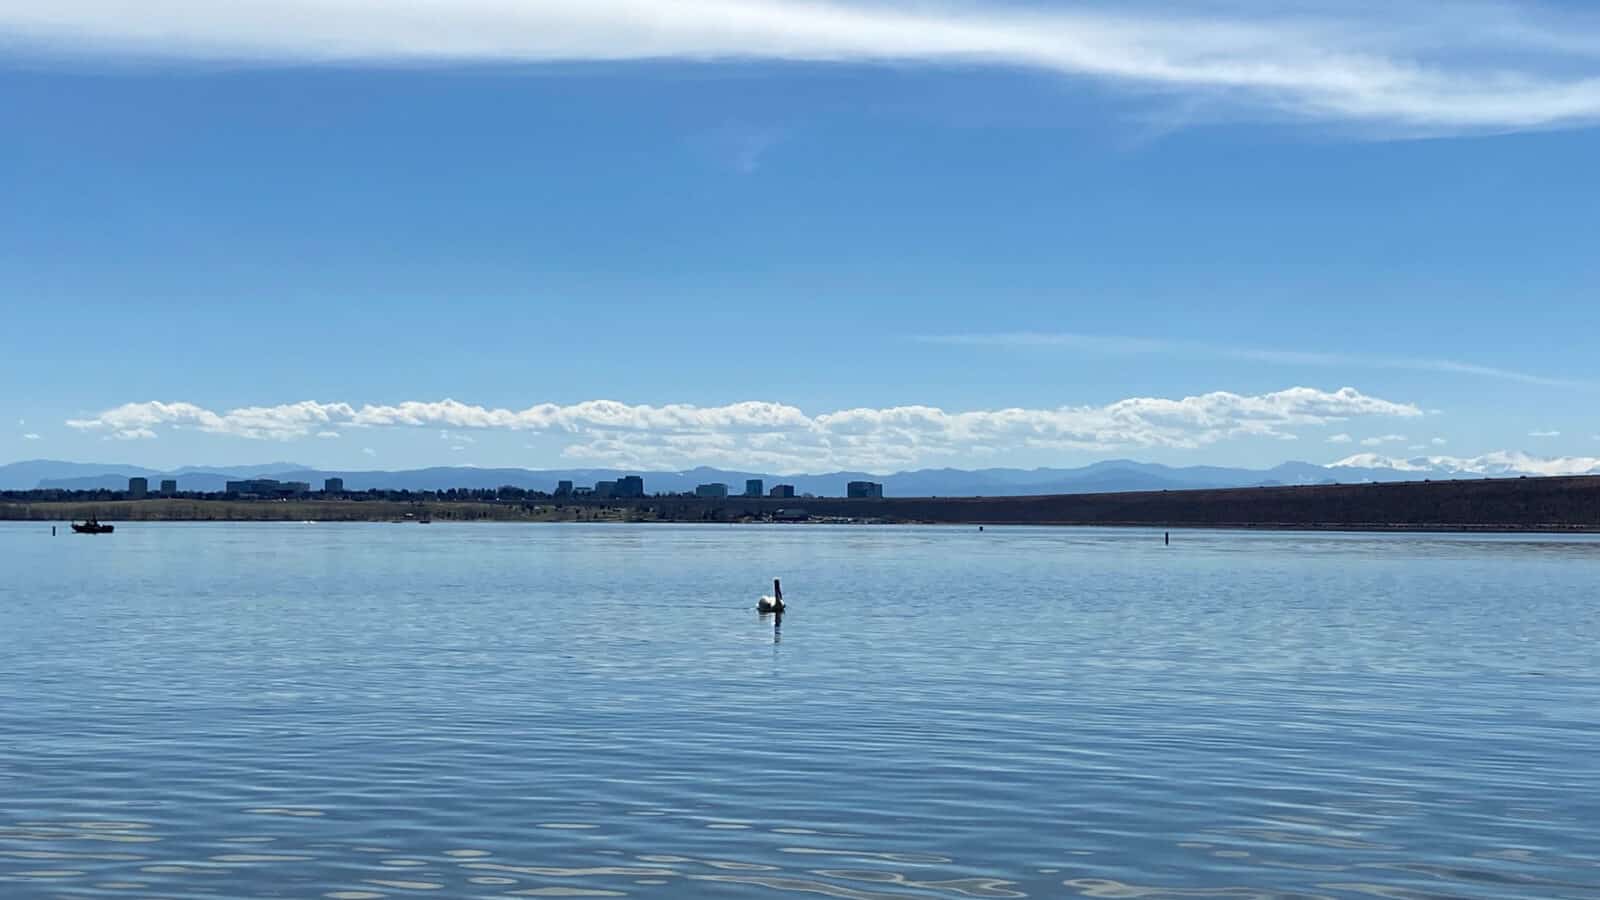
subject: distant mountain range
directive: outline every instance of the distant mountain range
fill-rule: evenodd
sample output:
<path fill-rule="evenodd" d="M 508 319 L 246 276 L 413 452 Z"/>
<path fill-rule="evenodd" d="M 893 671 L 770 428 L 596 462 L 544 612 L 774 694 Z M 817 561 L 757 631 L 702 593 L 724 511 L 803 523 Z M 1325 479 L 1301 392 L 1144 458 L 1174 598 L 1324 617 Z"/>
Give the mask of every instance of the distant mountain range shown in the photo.
<path fill-rule="evenodd" d="M 176 478 L 182 491 L 221 492 L 226 481 L 257 477 L 309 482 L 317 489 L 327 477 L 343 478 L 347 490 L 444 490 L 452 488 L 483 489 L 509 485 L 532 490 L 552 490 L 561 479 L 583 486 L 629 474 L 643 475 L 647 493 L 692 491 L 697 484 L 721 482 L 729 485 L 731 494 L 741 492 L 747 479 L 761 478 L 768 489 L 777 483 L 794 485 L 798 493 L 841 497 L 849 480 L 880 481 L 889 496 L 1000 496 L 1317 484 L 1551 474 L 1600 474 L 1600 460 L 1561 460 L 1553 471 L 1549 462 L 1517 454 L 1496 454 L 1470 459 L 1438 456 L 1403 460 L 1362 453 L 1330 466 L 1290 462 L 1265 470 L 1205 466 L 1179 467 L 1114 459 L 1078 468 L 994 469 L 925 469 L 878 476 L 857 472 L 781 476 L 701 467 L 685 471 L 649 471 L 602 469 L 532 470 L 517 468 L 438 467 L 398 471 L 345 471 L 312 469 L 293 463 L 211 467 L 193 466 L 165 472 L 134 466 L 34 460 L 0 466 L 0 490 L 47 488 L 74 490 L 126 489 L 128 477 L 146 476 L 154 489 L 161 478 Z"/>

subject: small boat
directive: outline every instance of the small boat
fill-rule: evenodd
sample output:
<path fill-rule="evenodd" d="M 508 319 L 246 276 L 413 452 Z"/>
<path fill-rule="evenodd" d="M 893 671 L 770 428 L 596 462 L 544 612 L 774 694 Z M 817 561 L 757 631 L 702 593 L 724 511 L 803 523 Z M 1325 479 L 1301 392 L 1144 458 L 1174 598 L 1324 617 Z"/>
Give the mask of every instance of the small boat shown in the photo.
<path fill-rule="evenodd" d="M 103 534 L 115 532 L 113 525 L 99 523 L 96 519 L 91 518 L 82 524 L 72 523 L 71 528 L 75 533 L 86 534 Z"/>

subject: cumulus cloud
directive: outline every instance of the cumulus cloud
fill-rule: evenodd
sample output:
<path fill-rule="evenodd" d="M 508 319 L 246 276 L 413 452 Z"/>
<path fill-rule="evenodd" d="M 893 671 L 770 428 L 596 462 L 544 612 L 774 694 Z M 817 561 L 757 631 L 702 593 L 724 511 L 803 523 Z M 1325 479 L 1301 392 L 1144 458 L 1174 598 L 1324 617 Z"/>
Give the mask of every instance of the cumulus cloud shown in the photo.
<path fill-rule="evenodd" d="M 711 430 L 776 431 L 808 428 L 813 421 L 794 406 L 752 401 L 718 407 L 629 405 L 604 399 L 569 405 L 541 404 L 518 410 L 482 407 L 448 399 L 440 401 L 409 401 L 392 405 L 355 405 L 339 402 L 304 401 L 269 407 L 244 407 L 218 412 L 191 403 L 155 401 L 125 404 L 88 418 L 67 420 L 69 427 L 86 431 L 126 431 L 165 425 L 254 439 L 294 439 L 331 426 L 364 427 L 393 426 L 447 426 L 440 434 L 446 441 L 456 437 L 449 429 L 488 429 L 574 432 L 591 429 L 660 430 L 664 431 Z"/>
<path fill-rule="evenodd" d="M 339 439 L 343 436 L 335 431 L 320 431 L 316 433 L 316 437 L 320 439 Z"/>
<path fill-rule="evenodd" d="M 887 0 L 463 0 L 425 4 L 346 0 L 174 0 L 142 5 L 115 0 L 0 0 L 0 31 L 42 53 L 122 53 L 173 58 L 342 63 L 607 61 L 661 59 L 975 65 L 1040 70 L 1140 91 L 1244 103 L 1267 115 L 1396 126 L 1413 131 L 1534 128 L 1587 123 L 1600 119 L 1600 82 L 1593 63 L 1600 50 L 1600 25 L 1581 9 L 1506 3 L 1388 4 L 1307 0 L 1289 5 L 1261 0 L 1133 0 L 1044 8 L 1032 4 Z"/>
<path fill-rule="evenodd" d="M 126 439 L 155 438 L 152 426 L 176 424 L 190 426 L 202 431 L 231 434 L 253 438 L 285 438 L 300 437 L 338 422 L 351 420 L 354 411 L 344 404 L 323 404 L 307 401 L 270 407 L 241 407 L 230 411 L 224 416 L 191 403 L 128 403 L 89 419 L 67 420 L 69 426 L 79 430 L 108 431 L 115 437 Z"/>
<path fill-rule="evenodd" d="M 1196 448 L 1243 436 L 1293 440 L 1296 430 L 1365 417 L 1415 417 L 1423 414 L 1415 405 L 1370 396 L 1348 387 L 1333 391 L 1296 387 L 1255 396 L 1218 392 L 1180 398 L 1131 398 L 1100 406 L 949 411 L 934 406 L 862 407 L 811 414 L 789 405 L 758 400 L 706 407 L 686 404 L 636 405 L 601 399 L 568 405 L 540 404 L 517 410 L 476 406 L 449 399 L 373 406 L 313 401 L 216 411 L 181 402 L 130 403 L 66 424 L 79 431 L 116 433 L 164 426 L 253 439 L 298 440 L 326 427 L 435 427 L 454 446 L 465 446 L 463 430 L 540 432 L 570 438 L 563 454 L 573 459 L 624 465 L 729 464 L 762 466 L 778 471 L 798 471 L 815 466 L 856 466 L 880 470 L 968 454 L 978 447 L 988 454 L 1021 450 L 1102 451 L 1132 448 Z"/>

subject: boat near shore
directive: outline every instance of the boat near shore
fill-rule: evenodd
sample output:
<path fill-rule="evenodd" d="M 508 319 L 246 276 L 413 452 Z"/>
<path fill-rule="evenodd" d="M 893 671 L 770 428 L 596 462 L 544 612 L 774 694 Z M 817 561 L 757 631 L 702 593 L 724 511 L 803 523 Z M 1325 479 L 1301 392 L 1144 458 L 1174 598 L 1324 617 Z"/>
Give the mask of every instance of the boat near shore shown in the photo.
<path fill-rule="evenodd" d="M 99 523 L 95 518 L 91 518 L 81 524 L 74 522 L 70 524 L 73 532 L 81 534 L 104 534 L 113 533 L 116 527 L 112 525 Z"/>

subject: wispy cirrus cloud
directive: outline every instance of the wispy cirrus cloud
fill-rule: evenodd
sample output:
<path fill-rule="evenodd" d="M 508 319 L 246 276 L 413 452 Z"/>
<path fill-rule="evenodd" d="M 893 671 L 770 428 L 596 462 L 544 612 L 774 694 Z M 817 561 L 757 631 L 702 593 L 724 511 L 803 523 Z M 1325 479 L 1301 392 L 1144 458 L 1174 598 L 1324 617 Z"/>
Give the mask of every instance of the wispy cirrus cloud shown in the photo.
<path fill-rule="evenodd" d="M 1562 432 L 1558 430 L 1537 430 L 1529 433 L 1529 436 L 1535 438 L 1557 438 L 1561 436 Z"/>
<path fill-rule="evenodd" d="M 434 428 L 456 448 L 467 445 L 466 431 L 544 432 L 570 439 L 563 452 L 570 459 L 626 465 L 733 464 L 792 472 L 818 466 L 847 466 L 886 470 L 936 459 L 1027 450 L 1096 451 L 1133 448 L 1198 448 L 1235 438 L 1295 439 L 1297 430 L 1360 418 L 1408 418 L 1423 415 L 1416 405 L 1366 395 L 1350 387 L 1332 391 L 1298 387 L 1254 396 L 1220 392 L 1177 398 L 1136 397 L 1101 405 L 950 411 L 931 406 L 863 407 L 810 414 L 788 404 L 753 400 L 721 406 L 627 404 L 603 400 L 566 405 L 540 404 L 518 410 L 479 406 L 448 399 L 383 405 L 309 401 L 217 411 L 184 402 L 133 402 L 66 423 L 78 432 L 155 437 L 157 428 L 178 428 L 258 440 L 296 440 L 327 429 Z"/>
<path fill-rule="evenodd" d="M 1380 370 L 1404 370 L 1466 375 L 1542 386 L 1594 389 L 1600 385 L 1589 381 L 1550 376 L 1448 359 L 1373 356 L 1369 355 L 1229 346 L 1194 341 L 1056 332 L 1003 332 L 911 336 L 911 340 L 928 344 L 1008 348 L 1024 347 L 1057 348 L 1112 355 L 1166 355 L 1259 362 L 1278 365 L 1326 368 Z"/>
<path fill-rule="evenodd" d="M 0 30 L 38 51 L 241 61 L 338 63 L 611 61 L 648 59 L 743 60 L 984 66 L 1046 71 L 1148 94 L 1199 96 L 1268 117 L 1369 124 L 1422 132 L 1539 128 L 1590 123 L 1600 119 L 1600 28 L 1594 16 L 1570 9 L 1511 2 L 1408 4 L 1312 0 L 1289 5 L 1258 0 L 1084 2 L 1070 7 L 893 0 L 459 0 L 428 4 L 346 0 L 169 0 L 151 5 L 113 0 L 0 0 Z"/>

